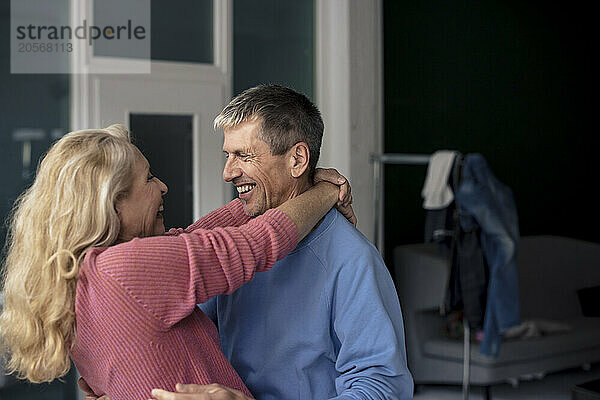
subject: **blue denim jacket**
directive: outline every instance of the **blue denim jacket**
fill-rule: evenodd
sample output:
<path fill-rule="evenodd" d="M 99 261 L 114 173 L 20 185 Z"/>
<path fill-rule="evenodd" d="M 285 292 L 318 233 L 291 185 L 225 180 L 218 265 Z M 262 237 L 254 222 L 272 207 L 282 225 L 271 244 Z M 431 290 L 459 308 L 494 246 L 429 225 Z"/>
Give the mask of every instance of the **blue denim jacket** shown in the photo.
<path fill-rule="evenodd" d="M 484 336 L 480 350 L 483 355 L 498 356 L 503 331 L 520 323 L 520 311 L 516 260 L 519 237 L 518 221 L 515 203 L 511 189 L 496 179 L 482 155 L 478 154 L 469 154 L 465 158 L 462 170 L 462 178 L 455 197 L 459 212 L 461 226 L 466 229 L 478 224 L 481 228 L 481 239 L 482 249 L 489 268 L 488 296 L 484 321 Z"/>

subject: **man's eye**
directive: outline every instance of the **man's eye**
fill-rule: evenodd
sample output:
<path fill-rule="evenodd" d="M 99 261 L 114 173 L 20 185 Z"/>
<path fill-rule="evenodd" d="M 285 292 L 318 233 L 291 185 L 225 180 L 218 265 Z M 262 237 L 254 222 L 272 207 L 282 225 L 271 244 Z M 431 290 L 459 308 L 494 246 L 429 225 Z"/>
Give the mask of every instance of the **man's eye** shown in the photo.
<path fill-rule="evenodd" d="M 153 175 L 148 175 L 148 176 L 147 180 L 150 181 L 155 178 L 154 177 Z"/>

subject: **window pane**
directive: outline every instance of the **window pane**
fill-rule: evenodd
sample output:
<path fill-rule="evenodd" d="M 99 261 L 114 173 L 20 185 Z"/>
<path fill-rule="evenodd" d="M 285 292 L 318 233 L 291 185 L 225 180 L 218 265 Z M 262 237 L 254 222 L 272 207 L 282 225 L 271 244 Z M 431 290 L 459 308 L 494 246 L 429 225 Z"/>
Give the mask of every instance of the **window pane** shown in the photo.
<path fill-rule="evenodd" d="M 10 74 L 10 58 L 5 57 L 0 60 L 0 108 L 2 112 L 0 120 L 0 166 L 2 170 L 2 185 L 0 185 L 0 217 L 2 221 L 6 218 L 17 196 L 32 183 L 39 158 L 43 155 L 54 140 L 68 131 L 70 116 L 70 80 L 68 75 L 60 74 Z M 0 37 L 0 52 L 8 55 L 10 51 L 10 23 L 2 24 L 3 33 Z M 0 16 L 3 21 L 10 21 L 9 2 L 0 2 Z M 0 247 L 4 244 L 5 232 L 5 224 L 0 224 Z"/>
<path fill-rule="evenodd" d="M 192 175 L 193 171 L 192 158 L 192 131 L 193 115 L 182 115 L 130 114 L 130 126 L 134 142 L 140 149 L 149 161 L 152 174 L 156 176 L 168 186 L 168 193 L 164 198 L 164 215 L 166 228 L 179 227 L 185 228 L 193 222 L 193 198 Z"/>
<path fill-rule="evenodd" d="M 0 60 L 0 151 L 0 168 L 2 172 L 2 182 L 0 189 L 0 248 L 4 247 L 6 236 L 6 226 L 4 222 L 8 216 L 16 198 L 32 183 L 39 160 L 54 140 L 68 131 L 70 116 L 70 80 L 68 75 L 58 74 L 10 74 L 10 57 L 4 56 Z M 62 379 L 48 384 L 29 384 L 17 379 L 13 376 L 5 376 L 2 359 L 0 362 L 0 399 L 27 400 L 57 399 L 76 400 L 77 392 L 75 381 L 75 369 Z M 10 54 L 10 1 L 0 1 L 0 49 L 0 53 L 4 55 Z M 54 2 L 66 16 L 69 12 L 68 2 Z"/>
<path fill-rule="evenodd" d="M 152 60 L 213 64 L 213 0 L 173 0 L 169 1 L 159 0 L 151 0 L 151 42 L 150 51 Z M 112 53 L 106 49 L 97 47 L 93 50 L 96 55 L 119 57 L 123 55 Z M 95 13 L 102 13 L 102 1 L 94 1 Z M 129 54 L 129 58 L 137 56 Z"/>
<path fill-rule="evenodd" d="M 315 13 L 314 0 L 296 0 L 292 1 L 270 0 L 234 0 L 234 82 L 233 93 L 237 94 L 250 87 L 263 83 L 271 83 L 284 85 L 303 93 L 308 97 L 314 100 L 313 92 L 314 82 L 314 17 Z"/>
<path fill-rule="evenodd" d="M 158 60 L 204 63 L 213 63 L 213 0 L 173 0 L 169 1 L 159 0 L 153 0 L 151 12 L 151 59 Z"/>

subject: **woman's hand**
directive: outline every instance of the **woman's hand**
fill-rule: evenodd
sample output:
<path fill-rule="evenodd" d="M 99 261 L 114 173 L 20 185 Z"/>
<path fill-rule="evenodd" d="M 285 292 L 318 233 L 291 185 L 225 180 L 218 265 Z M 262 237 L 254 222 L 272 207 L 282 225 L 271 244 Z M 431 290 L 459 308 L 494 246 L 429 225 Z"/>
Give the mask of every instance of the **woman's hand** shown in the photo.
<path fill-rule="evenodd" d="M 314 182 L 315 184 L 321 181 L 325 181 L 333 184 L 339 187 L 339 193 L 338 200 L 336 207 L 348 220 L 350 222 L 356 227 L 357 220 L 352 207 L 352 201 L 351 188 L 346 178 L 341 175 L 338 171 L 332 168 L 322 169 L 324 168 L 316 168 L 315 173 Z"/>
<path fill-rule="evenodd" d="M 241 392 L 218 384 L 203 385 L 187 384 L 176 384 L 176 392 L 171 392 L 159 389 L 153 389 L 152 394 L 153 398 L 159 400 L 253 400 Z"/>

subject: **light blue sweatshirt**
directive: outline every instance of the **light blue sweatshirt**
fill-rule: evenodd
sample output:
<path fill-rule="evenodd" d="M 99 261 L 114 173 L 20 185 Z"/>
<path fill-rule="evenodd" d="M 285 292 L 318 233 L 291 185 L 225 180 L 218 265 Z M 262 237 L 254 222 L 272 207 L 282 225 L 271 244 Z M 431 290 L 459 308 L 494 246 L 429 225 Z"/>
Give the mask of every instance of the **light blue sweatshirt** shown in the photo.
<path fill-rule="evenodd" d="M 219 296 L 200 306 L 218 327 L 224 353 L 256 398 L 260 400 L 387 399 L 412 399 L 413 381 L 407 368 L 403 324 L 400 306 L 393 282 L 376 248 L 337 211 L 331 210 L 318 228 L 298 244 L 297 248 L 268 272 L 257 274 L 253 280 L 230 295 Z"/>

